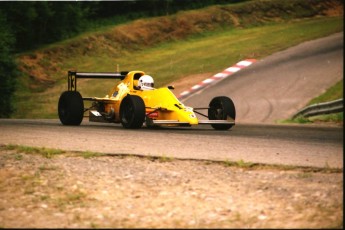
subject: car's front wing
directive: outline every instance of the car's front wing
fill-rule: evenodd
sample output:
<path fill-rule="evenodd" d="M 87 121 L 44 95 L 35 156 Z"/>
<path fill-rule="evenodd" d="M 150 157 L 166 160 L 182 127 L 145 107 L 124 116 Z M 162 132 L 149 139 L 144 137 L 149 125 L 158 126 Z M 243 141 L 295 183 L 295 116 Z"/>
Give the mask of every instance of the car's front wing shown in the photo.
<path fill-rule="evenodd" d="M 181 122 L 177 120 L 152 120 L 152 123 L 155 125 L 180 125 L 182 126 L 187 125 L 191 125 L 187 122 Z M 199 119 L 198 124 L 216 124 L 231 125 L 235 125 L 235 121 L 231 120 L 200 120 Z"/>

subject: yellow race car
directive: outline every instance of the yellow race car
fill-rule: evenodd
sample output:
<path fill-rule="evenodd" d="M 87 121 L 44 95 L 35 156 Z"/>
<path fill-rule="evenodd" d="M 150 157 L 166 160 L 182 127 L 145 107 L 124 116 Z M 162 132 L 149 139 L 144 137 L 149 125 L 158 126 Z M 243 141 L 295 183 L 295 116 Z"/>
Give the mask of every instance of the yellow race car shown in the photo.
<path fill-rule="evenodd" d="M 181 103 L 172 92 L 173 86 L 158 88 L 154 88 L 153 78 L 142 71 L 136 71 L 113 73 L 94 73 L 86 72 L 68 71 L 68 91 L 63 92 L 60 97 L 58 104 L 58 115 L 60 120 L 63 125 L 80 125 L 83 119 L 85 112 L 88 112 L 89 122 L 106 122 L 121 123 L 124 128 L 133 129 L 141 128 L 144 124 L 148 127 L 163 126 L 189 126 L 201 124 L 210 124 L 214 129 L 221 130 L 227 130 L 234 126 L 236 113 L 234 103 L 230 98 L 223 96 L 213 98 L 208 107 L 196 108 L 188 107 Z M 120 79 L 105 97 L 82 97 L 77 90 L 77 78 Z M 87 108 L 84 108 L 84 101 L 90 101 L 91 105 Z M 197 118 L 196 113 L 208 119 L 206 120 L 201 120 Z M 207 110 L 207 116 L 199 111 L 201 110 Z"/>

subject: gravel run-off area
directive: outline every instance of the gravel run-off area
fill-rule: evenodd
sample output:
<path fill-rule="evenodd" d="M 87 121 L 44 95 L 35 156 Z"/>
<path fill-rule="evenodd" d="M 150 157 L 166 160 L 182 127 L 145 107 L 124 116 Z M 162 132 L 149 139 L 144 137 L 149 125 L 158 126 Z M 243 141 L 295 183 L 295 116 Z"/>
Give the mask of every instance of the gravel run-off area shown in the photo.
<path fill-rule="evenodd" d="M 74 153 L 66 152 L 52 156 L 22 152 L 18 149 L 0 145 L 0 228 L 176 228 L 343 228 L 343 169 L 290 168 L 281 166 L 259 166 L 251 167 L 242 162 L 237 163 L 171 159 L 167 157 L 147 157 L 112 155 L 95 156 L 91 153 Z"/>

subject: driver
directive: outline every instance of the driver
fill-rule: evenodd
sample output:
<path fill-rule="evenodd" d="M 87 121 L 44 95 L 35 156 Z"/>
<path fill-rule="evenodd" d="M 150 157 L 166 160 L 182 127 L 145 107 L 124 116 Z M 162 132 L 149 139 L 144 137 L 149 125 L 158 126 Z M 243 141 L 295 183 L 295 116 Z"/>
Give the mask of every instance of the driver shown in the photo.
<path fill-rule="evenodd" d="M 138 88 L 142 90 L 153 90 L 154 85 L 154 81 L 152 77 L 148 75 L 143 75 L 139 78 L 138 83 Z"/>

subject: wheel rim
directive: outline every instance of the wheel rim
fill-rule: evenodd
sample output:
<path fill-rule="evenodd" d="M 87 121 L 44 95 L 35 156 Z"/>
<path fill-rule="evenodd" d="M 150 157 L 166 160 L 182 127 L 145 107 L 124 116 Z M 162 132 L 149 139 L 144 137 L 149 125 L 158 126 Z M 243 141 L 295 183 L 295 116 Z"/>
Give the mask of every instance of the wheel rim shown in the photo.
<path fill-rule="evenodd" d="M 222 105 L 218 103 L 214 105 L 210 115 L 211 115 L 211 119 L 217 120 L 221 120 L 224 119 L 224 110 Z"/>

